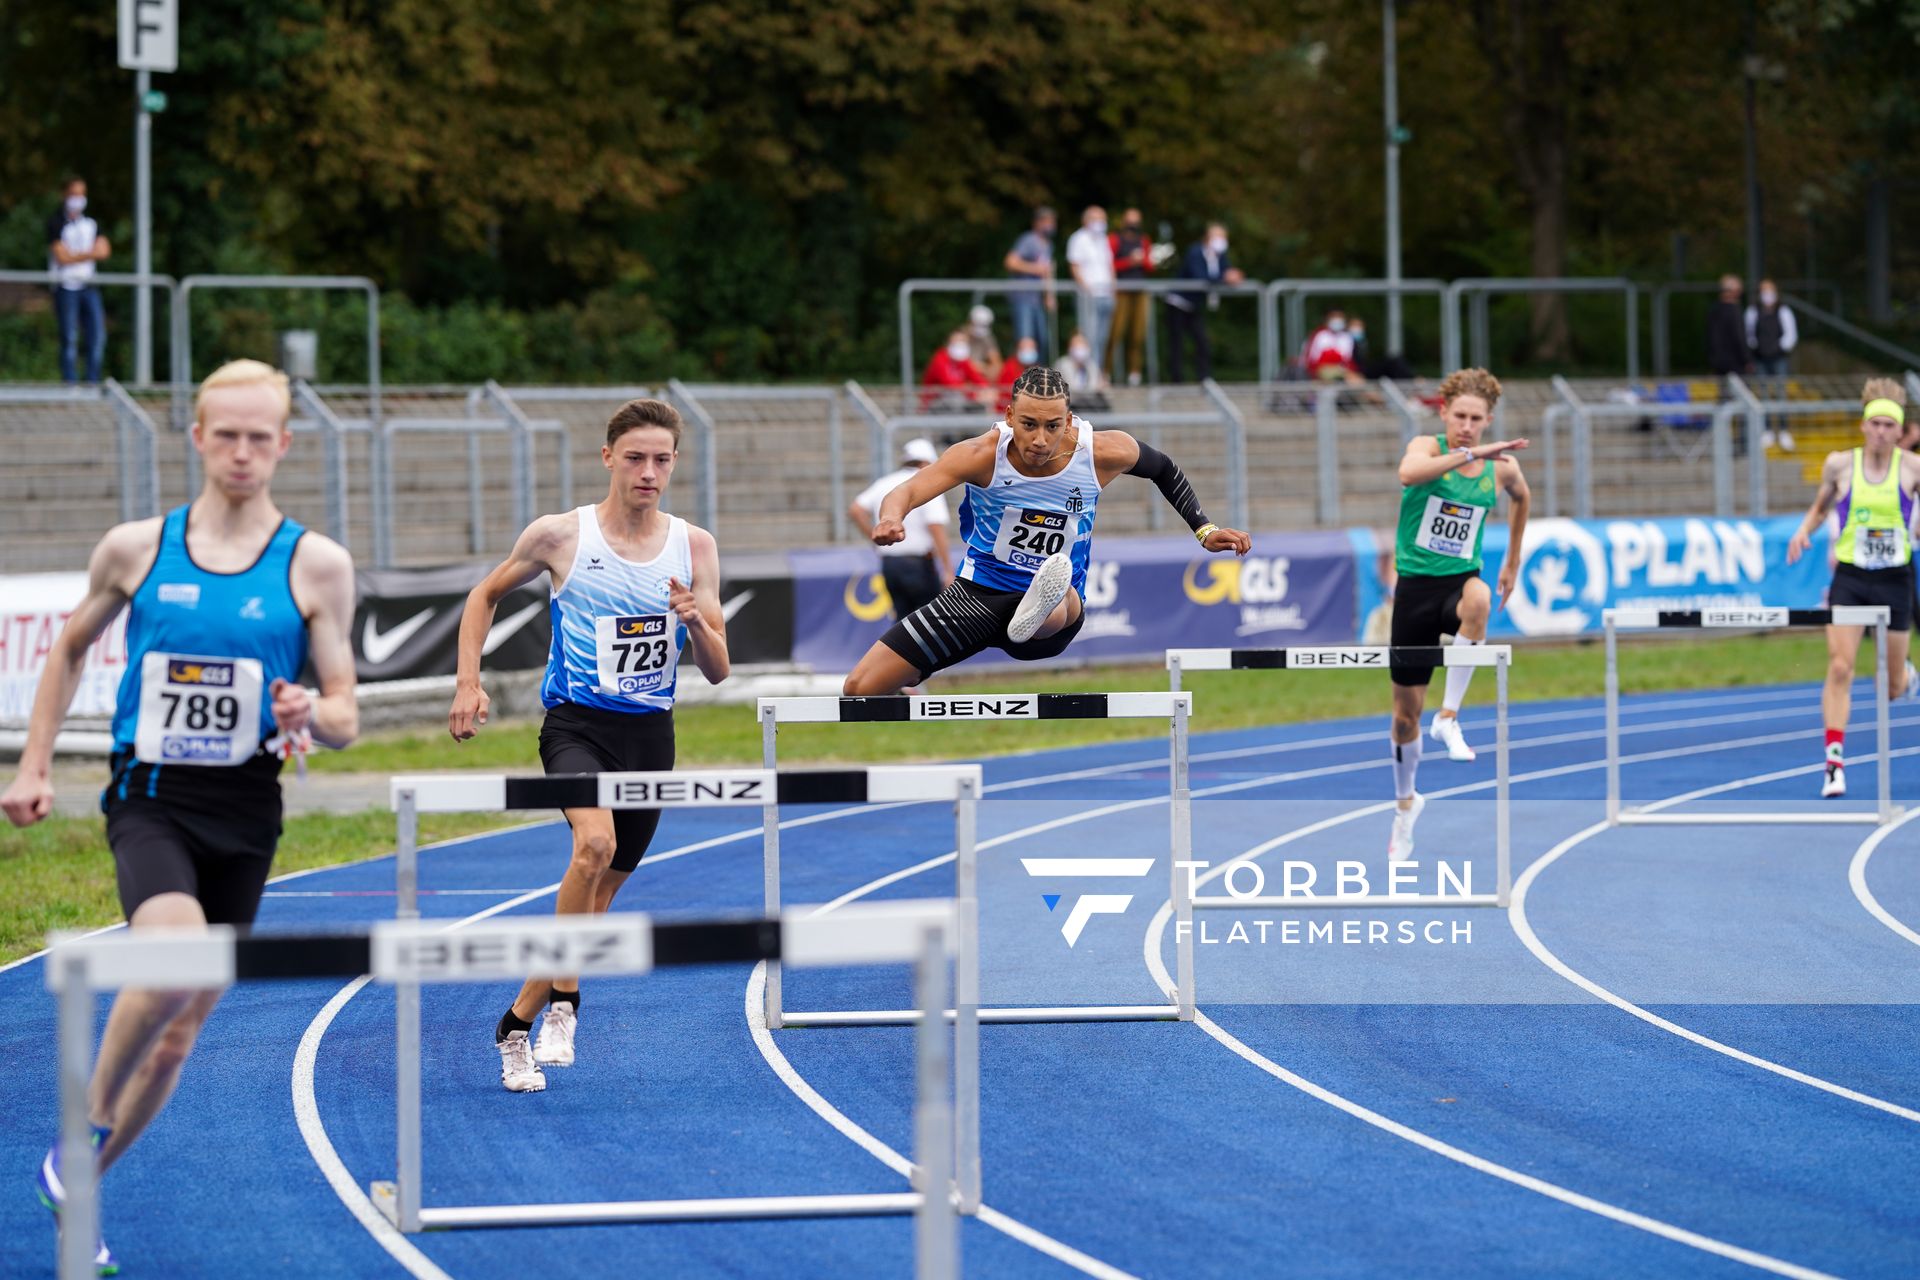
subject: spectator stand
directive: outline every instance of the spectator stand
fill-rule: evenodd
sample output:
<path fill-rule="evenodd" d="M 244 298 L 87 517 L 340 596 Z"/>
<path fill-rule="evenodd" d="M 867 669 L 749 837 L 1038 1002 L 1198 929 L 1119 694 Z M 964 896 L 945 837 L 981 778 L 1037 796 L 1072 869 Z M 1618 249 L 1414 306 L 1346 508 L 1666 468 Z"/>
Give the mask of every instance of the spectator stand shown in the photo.
<path fill-rule="evenodd" d="M 1261 331 L 1268 344 L 1262 347 L 1261 380 L 1269 384 L 1287 381 L 1285 370 L 1297 359 L 1309 336 L 1305 307 L 1309 298 L 1341 299 L 1351 297 L 1432 296 L 1437 304 L 1442 352 L 1456 348 L 1453 309 L 1446 305 L 1447 283 L 1436 279 L 1413 278 L 1394 281 L 1380 278 L 1343 280 L 1292 278 L 1271 281 L 1262 286 L 1263 321 Z M 1284 297 L 1284 325 L 1279 317 Z"/>
<path fill-rule="evenodd" d="M 1626 377 L 1630 382 L 1638 380 L 1638 283 L 1625 277 L 1560 277 L 1552 278 L 1462 278 L 1448 284 L 1444 305 L 1451 319 L 1450 340 L 1443 355 L 1443 365 L 1450 370 L 1469 365 L 1487 367 L 1491 351 L 1490 299 L 1495 294 L 1580 293 L 1620 293 L 1624 304 Z M 1460 307 L 1463 299 L 1468 303 L 1470 330 L 1468 334 L 1470 355 L 1462 359 Z"/>
<path fill-rule="evenodd" d="M 1671 371 L 1671 299 L 1674 294 L 1716 296 L 1719 290 L 1718 281 L 1675 281 L 1669 280 L 1648 285 L 1653 372 L 1655 377 L 1666 378 Z M 1799 315 L 1804 309 L 1809 315 L 1830 316 L 1834 321 L 1844 325 L 1842 293 L 1839 284 L 1830 280 L 1779 280 L 1783 302 Z M 1795 294 L 1822 294 L 1832 302 L 1831 313 L 1813 306 Z"/>

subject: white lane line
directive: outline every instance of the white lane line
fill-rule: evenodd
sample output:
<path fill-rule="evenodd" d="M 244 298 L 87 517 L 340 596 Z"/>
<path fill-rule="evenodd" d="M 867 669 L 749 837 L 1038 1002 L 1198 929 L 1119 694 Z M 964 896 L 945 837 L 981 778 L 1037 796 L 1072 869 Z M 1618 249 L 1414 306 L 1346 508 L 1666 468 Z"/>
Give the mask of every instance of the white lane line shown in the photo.
<path fill-rule="evenodd" d="M 1473 1154 L 1371 1110 L 1277 1065 L 1220 1027 L 1203 1012 L 1195 1010 L 1195 1025 L 1253 1066 L 1320 1101 L 1431 1152 L 1488 1175 L 1596 1215 L 1696 1249 L 1780 1275 L 1809 1280 L 1834 1280 L 1824 1273 L 1707 1236 L 1588 1196 Z M 1164 966 L 1156 977 L 1163 983 L 1168 980 Z"/>
<path fill-rule="evenodd" d="M 372 980 L 364 975 L 339 990 L 311 1021 L 298 1046 L 291 1073 L 292 1101 L 298 1127 L 312 1159 L 347 1210 L 404 1269 L 420 1280 L 452 1280 L 451 1276 L 423 1253 L 376 1208 L 340 1158 L 327 1133 L 316 1101 L 315 1069 L 322 1038 L 341 1010 Z M 494 916 L 558 890 L 558 883 L 532 891 L 445 926 L 452 930 Z"/>
<path fill-rule="evenodd" d="M 1195 1023 L 1211 1037 L 1273 1077 L 1351 1115 L 1446 1158 L 1590 1212 L 1696 1248 L 1784 1275 L 1817 1277 L 1823 1274 L 1624 1209 L 1490 1161 L 1388 1118 L 1281 1067 L 1237 1039 L 1196 1008 Z M 1657 1025 L 1740 1059 L 1844 1097 L 1899 1114 L 1905 1109 L 1756 1058 L 1677 1026 L 1616 998 L 1611 999 Z M 1356 809 L 1288 832 L 1201 874 L 1195 881 L 1194 889 L 1226 874 L 1230 867 L 1311 834 L 1391 808 L 1389 801 Z M 1161 941 L 1171 914 L 1171 901 L 1162 903 L 1144 932 L 1143 959 L 1157 989 L 1170 992 L 1176 986 L 1160 955 Z M 1622 758 L 1622 764 L 1711 750 L 1723 750 L 1800 738 L 1802 731 L 1662 752 L 1648 752 Z M 1604 768 L 1604 760 L 1516 774 L 1509 781 L 1515 783 Z M 1490 780 L 1433 793 L 1436 797 L 1489 789 L 1496 784 Z M 1516 905 L 1524 903 L 1524 889 L 1517 883 L 1514 898 Z M 1895 751 L 1895 755 L 1920 754 L 1920 747 Z M 1815 771 L 1822 766 L 1785 771 L 1785 775 Z M 1612 995 L 1594 985 L 1587 988 L 1603 998 Z M 1536 872 L 1531 865 L 1521 879 L 1523 884 Z M 1604 822 L 1587 829 L 1586 835 L 1605 828 Z M 1677 804 L 1684 796 L 1664 802 Z"/>
<path fill-rule="evenodd" d="M 1546 868 L 1586 840 L 1609 829 L 1604 820 L 1566 838 L 1526 868 L 1514 885 L 1509 912 L 1509 921 L 1523 944 L 1550 970 L 1599 999 L 1662 1030 L 1742 1062 L 1793 1081 L 1919 1124 L 1920 1112 L 1857 1091 L 1739 1049 L 1664 1018 L 1620 996 L 1568 966 L 1539 939 L 1526 916 L 1526 898 L 1536 879 Z M 1644 807 L 1644 811 L 1654 811 L 1710 795 L 1822 771 L 1824 762 L 1752 776 L 1677 795 Z M 1894 757 L 1920 754 L 1920 748 L 1903 748 L 1890 753 Z"/>
<path fill-rule="evenodd" d="M 797 1071 L 779 1048 L 764 1021 L 765 962 L 754 967 L 745 991 L 744 1013 L 756 1045 L 775 1075 L 806 1105 L 842 1135 L 902 1177 L 911 1178 L 911 1161 L 845 1115 L 822 1095 Z M 1135 1277 L 983 1204 L 977 1213 L 980 1221 L 1045 1254 L 1100 1280 L 1135 1280 Z"/>
<path fill-rule="evenodd" d="M 1891 824 L 1877 828 L 1859 847 L 1849 865 L 1849 882 L 1855 896 L 1870 913 L 1884 925 L 1910 942 L 1920 946 L 1920 934 L 1890 913 L 1871 892 L 1866 880 L 1866 869 L 1868 862 L 1881 843 L 1898 828 L 1920 817 L 1920 809 L 1913 809 Z"/>

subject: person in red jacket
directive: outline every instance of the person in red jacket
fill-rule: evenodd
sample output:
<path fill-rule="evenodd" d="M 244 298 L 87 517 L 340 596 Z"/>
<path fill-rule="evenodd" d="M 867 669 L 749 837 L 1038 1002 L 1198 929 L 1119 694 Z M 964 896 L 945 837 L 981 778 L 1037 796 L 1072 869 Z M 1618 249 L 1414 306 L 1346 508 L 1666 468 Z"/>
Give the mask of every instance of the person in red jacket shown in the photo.
<path fill-rule="evenodd" d="M 1012 396 L 1012 387 L 1015 381 L 1024 370 L 1038 363 L 1040 359 L 1037 340 L 1030 337 L 1020 339 L 1012 356 L 1003 362 L 997 380 L 996 411 L 1003 416 L 1008 410 Z"/>
<path fill-rule="evenodd" d="M 930 358 L 923 374 L 923 387 L 941 389 L 936 393 L 924 393 L 921 398 L 924 407 L 964 406 L 981 400 L 978 389 L 991 387 L 991 383 L 971 358 L 970 335 L 965 327 L 952 330 L 945 346 Z"/>

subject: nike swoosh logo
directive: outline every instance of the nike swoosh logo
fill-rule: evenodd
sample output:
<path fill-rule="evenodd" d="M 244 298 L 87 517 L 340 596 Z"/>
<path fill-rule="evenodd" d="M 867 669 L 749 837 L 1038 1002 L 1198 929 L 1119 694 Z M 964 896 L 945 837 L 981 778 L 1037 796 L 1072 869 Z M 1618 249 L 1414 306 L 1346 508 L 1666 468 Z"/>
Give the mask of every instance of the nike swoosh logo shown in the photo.
<path fill-rule="evenodd" d="M 483 656 L 491 654 L 521 629 L 546 606 L 541 602 L 535 602 L 494 624 L 483 643 L 482 652 Z"/>
<path fill-rule="evenodd" d="M 381 665 L 388 661 L 399 648 L 433 617 L 434 610 L 428 608 L 384 632 L 377 631 L 374 618 L 370 615 L 365 619 L 361 640 L 362 654 L 370 664 Z"/>
<path fill-rule="evenodd" d="M 754 598 L 754 591 L 748 590 L 728 601 L 723 602 L 723 620 L 729 622 Z"/>

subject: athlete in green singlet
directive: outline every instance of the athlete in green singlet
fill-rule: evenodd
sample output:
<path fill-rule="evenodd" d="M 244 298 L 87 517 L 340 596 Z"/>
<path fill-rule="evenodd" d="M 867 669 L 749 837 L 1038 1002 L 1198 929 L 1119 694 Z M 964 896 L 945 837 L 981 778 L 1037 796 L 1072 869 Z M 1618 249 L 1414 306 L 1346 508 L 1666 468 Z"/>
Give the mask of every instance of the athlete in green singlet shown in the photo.
<path fill-rule="evenodd" d="M 1411 439 L 1398 468 L 1403 491 L 1395 554 L 1397 573 L 1390 642 L 1394 647 L 1439 645 L 1442 634 L 1452 634 L 1457 645 L 1482 643 L 1493 605 L 1490 589 L 1480 575 L 1485 525 L 1502 490 L 1510 496 L 1509 546 L 1499 579 L 1499 602 L 1504 605 L 1516 584 L 1531 496 L 1514 453 L 1527 447 L 1527 439 L 1479 443 L 1502 391 L 1497 378 L 1478 368 L 1452 372 L 1440 385 L 1445 432 Z M 1389 858 L 1407 858 L 1413 850 L 1413 826 L 1425 803 L 1414 787 L 1421 752 L 1420 721 L 1432 666 L 1393 664 L 1393 713 L 1391 740 L 1397 806 L 1389 843 Z M 1456 720 L 1474 669 L 1463 667 L 1448 669 L 1445 701 L 1430 730 L 1456 760 L 1473 760 Z"/>

